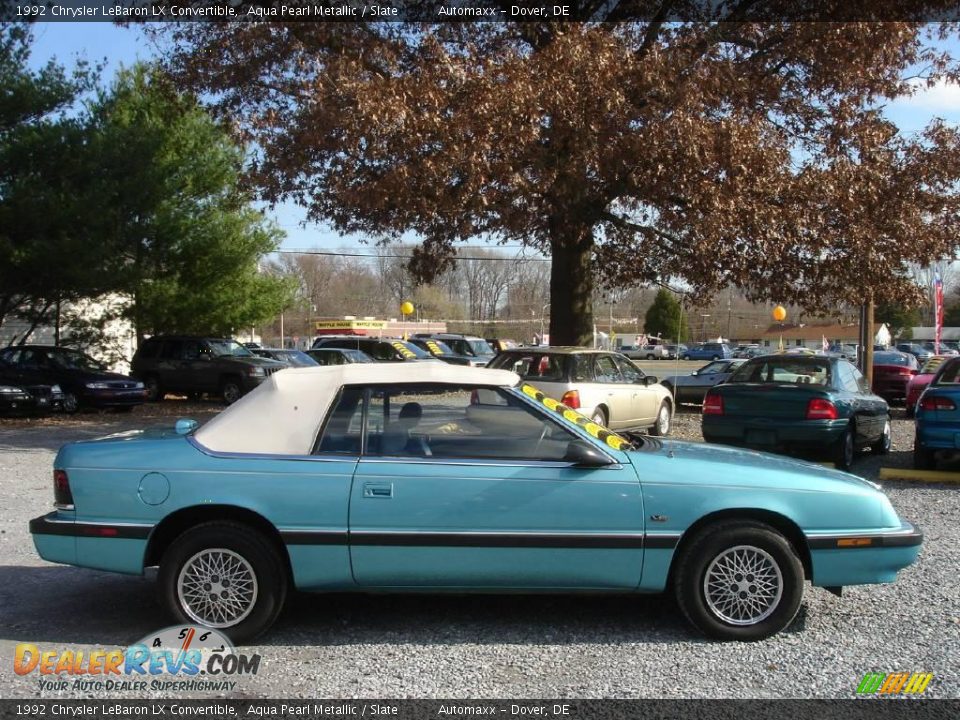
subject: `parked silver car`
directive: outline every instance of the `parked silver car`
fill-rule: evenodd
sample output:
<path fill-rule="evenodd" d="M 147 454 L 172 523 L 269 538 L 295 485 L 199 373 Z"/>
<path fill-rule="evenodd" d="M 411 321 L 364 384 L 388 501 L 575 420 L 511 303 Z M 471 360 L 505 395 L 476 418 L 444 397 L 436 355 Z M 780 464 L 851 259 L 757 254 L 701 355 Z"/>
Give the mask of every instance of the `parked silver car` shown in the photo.
<path fill-rule="evenodd" d="M 613 429 L 649 429 L 652 435 L 666 435 L 670 432 L 674 407 L 673 397 L 655 376 L 647 375 L 622 354 L 579 347 L 513 348 L 500 353 L 487 367 L 511 370 L 547 395 L 554 398 L 592 418 L 595 422 Z"/>

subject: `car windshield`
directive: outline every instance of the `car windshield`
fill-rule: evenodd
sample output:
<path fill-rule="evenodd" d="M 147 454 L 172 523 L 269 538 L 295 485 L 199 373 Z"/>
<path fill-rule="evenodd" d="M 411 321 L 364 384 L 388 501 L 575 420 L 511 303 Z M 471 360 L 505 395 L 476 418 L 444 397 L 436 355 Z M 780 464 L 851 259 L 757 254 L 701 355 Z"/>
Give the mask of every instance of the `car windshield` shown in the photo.
<path fill-rule="evenodd" d="M 60 367 L 69 369 L 100 372 L 105 369 L 103 364 L 80 351 L 63 349 L 48 352 L 49 359 L 56 365 Z"/>
<path fill-rule="evenodd" d="M 912 356 L 902 353 L 892 352 L 879 352 L 874 354 L 874 364 L 891 365 L 899 365 L 909 367 L 913 366 L 916 361 Z"/>
<path fill-rule="evenodd" d="M 363 363 L 375 362 L 369 355 L 361 351 L 346 349 L 340 351 L 343 355 L 354 362 Z"/>
<path fill-rule="evenodd" d="M 921 374 L 930 374 L 935 373 L 938 368 L 943 364 L 945 358 L 941 356 L 935 356 L 926 360 L 921 370 Z"/>
<path fill-rule="evenodd" d="M 295 366 L 315 366 L 319 364 L 316 361 L 305 353 L 298 350 L 283 350 L 275 353 L 277 359 L 291 364 Z"/>
<path fill-rule="evenodd" d="M 795 358 L 783 357 L 776 357 L 751 361 L 744 364 L 727 380 L 727 384 L 750 383 L 768 383 L 788 385 L 810 384 L 819 385 L 830 385 L 830 364 L 826 362 L 798 362 Z"/>
<path fill-rule="evenodd" d="M 491 355 L 495 352 L 493 349 L 485 340 L 480 339 L 478 340 L 469 340 L 468 343 L 475 355 Z"/>
<path fill-rule="evenodd" d="M 960 361 L 947 362 L 942 366 L 934 380 L 933 384 L 938 385 L 949 385 L 960 384 Z"/>
<path fill-rule="evenodd" d="M 252 357 L 253 355 L 250 350 L 233 340 L 209 340 L 208 343 L 214 355 L 220 357 L 226 356 L 241 357 Z"/>
<path fill-rule="evenodd" d="M 445 342 L 433 339 L 421 340 L 422 345 L 418 344 L 418 346 L 425 346 L 425 349 L 433 355 L 437 356 L 448 355 L 453 355 L 457 354 Z"/>
<path fill-rule="evenodd" d="M 390 340 L 389 342 L 400 354 L 406 358 L 409 358 L 408 352 L 414 354 L 412 355 L 418 359 L 429 359 L 433 357 L 431 354 L 410 342 L 401 340 Z"/>

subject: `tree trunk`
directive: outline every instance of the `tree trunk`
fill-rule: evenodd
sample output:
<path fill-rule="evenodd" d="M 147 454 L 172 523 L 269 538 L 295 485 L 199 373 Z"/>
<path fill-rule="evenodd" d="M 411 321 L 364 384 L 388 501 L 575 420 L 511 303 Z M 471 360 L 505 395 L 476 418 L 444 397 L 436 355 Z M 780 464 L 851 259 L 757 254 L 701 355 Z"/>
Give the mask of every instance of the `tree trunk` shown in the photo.
<path fill-rule="evenodd" d="M 551 242 L 552 257 L 550 285 L 550 345 L 569 345 L 593 347 L 593 322 L 592 295 L 594 283 L 591 264 L 593 243 L 591 227 L 564 225 L 554 225 L 554 232 Z"/>

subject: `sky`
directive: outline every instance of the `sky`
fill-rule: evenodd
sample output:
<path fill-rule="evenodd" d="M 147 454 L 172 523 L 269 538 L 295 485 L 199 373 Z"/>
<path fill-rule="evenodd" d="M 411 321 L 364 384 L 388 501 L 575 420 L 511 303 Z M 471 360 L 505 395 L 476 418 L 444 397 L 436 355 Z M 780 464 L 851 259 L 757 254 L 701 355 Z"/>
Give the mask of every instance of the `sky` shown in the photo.
<path fill-rule="evenodd" d="M 31 61 L 35 68 L 54 58 L 70 68 L 79 57 L 94 63 L 105 62 L 103 77 L 108 81 L 120 67 L 156 57 L 158 50 L 147 41 L 136 26 L 124 27 L 102 22 L 51 22 L 35 24 L 35 40 Z M 918 133 L 933 117 L 940 117 L 952 124 L 960 124 L 960 85 L 942 83 L 931 88 L 920 87 L 914 96 L 897 100 L 886 107 L 886 115 L 906 133 Z M 342 236 L 330 229 L 313 223 L 305 224 L 305 211 L 291 202 L 264 210 L 287 234 L 282 250 L 358 248 L 367 253 L 357 236 Z M 960 57 L 960 42 L 953 40 L 942 46 L 956 57 Z"/>

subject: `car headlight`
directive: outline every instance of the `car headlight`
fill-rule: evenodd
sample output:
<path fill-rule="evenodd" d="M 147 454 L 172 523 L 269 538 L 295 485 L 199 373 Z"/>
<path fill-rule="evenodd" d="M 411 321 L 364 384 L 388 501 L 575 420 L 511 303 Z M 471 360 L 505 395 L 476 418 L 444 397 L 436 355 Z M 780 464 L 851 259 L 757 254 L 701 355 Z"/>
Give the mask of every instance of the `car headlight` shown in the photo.
<path fill-rule="evenodd" d="M 252 376 L 264 376 L 266 371 L 261 367 L 252 367 L 248 370 L 248 374 Z"/>
<path fill-rule="evenodd" d="M 136 382 L 134 385 L 134 389 L 140 390 L 145 389 L 145 387 L 144 383 L 140 382 Z"/>
<path fill-rule="evenodd" d="M 27 393 L 22 389 L 18 387 L 14 386 L 0 385 L 0 394 L 11 394 L 26 395 Z"/>
<path fill-rule="evenodd" d="M 104 382 L 93 382 L 91 383 L 86 383 L 85 387 L 89 389 L 107 389 L 111 386 Z"/>

